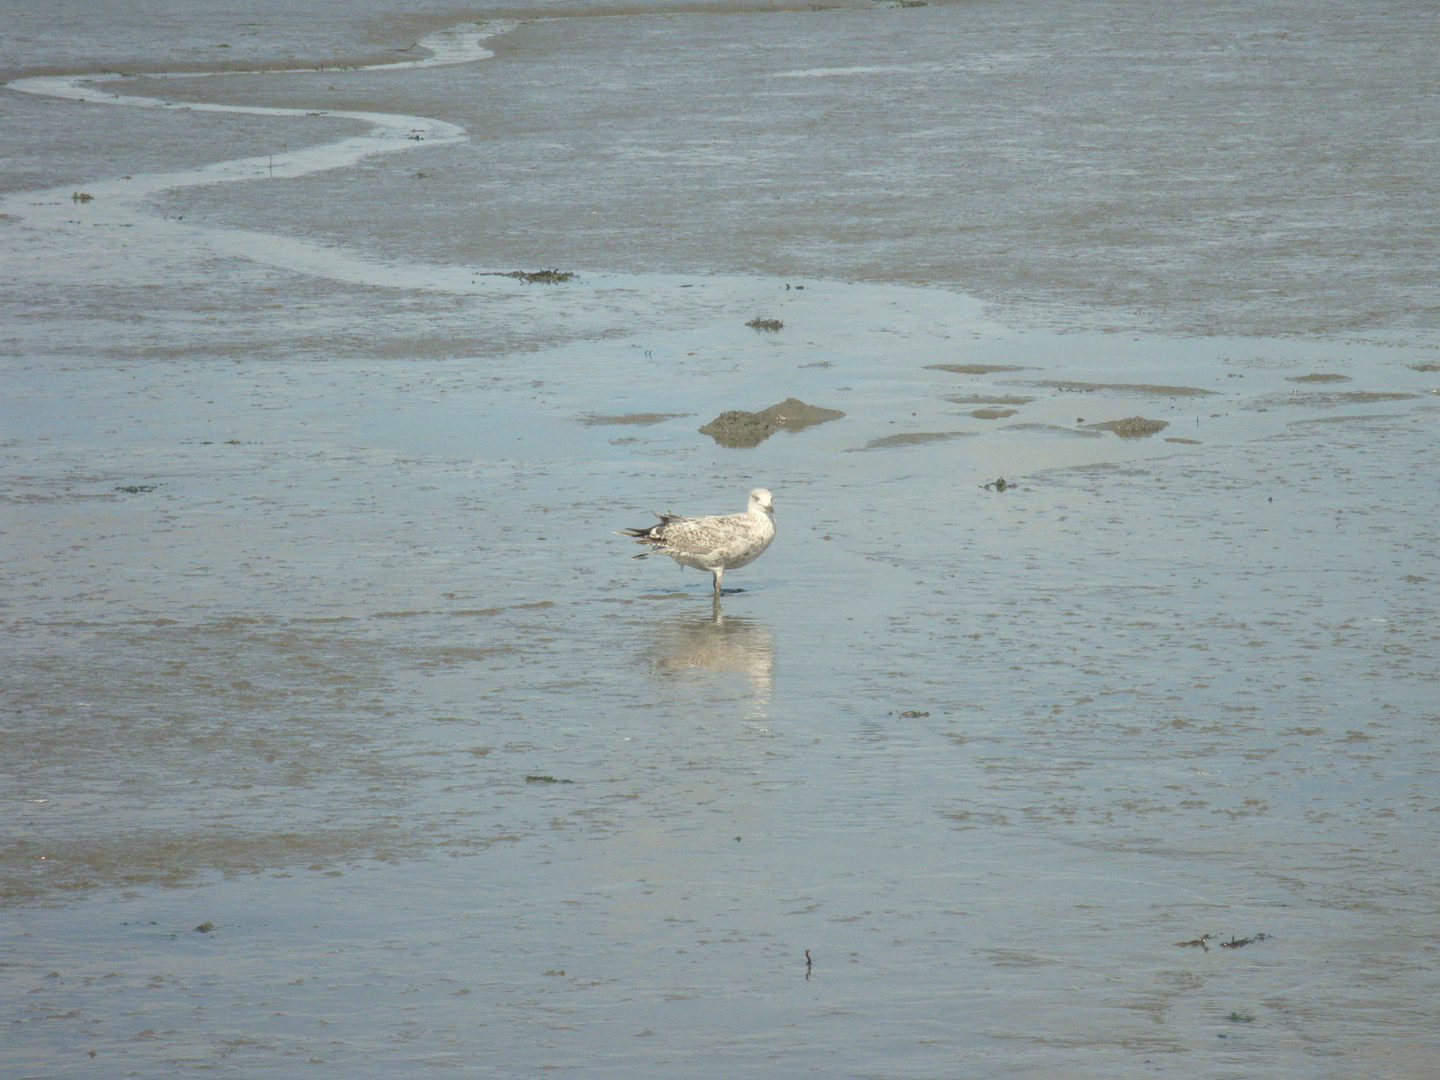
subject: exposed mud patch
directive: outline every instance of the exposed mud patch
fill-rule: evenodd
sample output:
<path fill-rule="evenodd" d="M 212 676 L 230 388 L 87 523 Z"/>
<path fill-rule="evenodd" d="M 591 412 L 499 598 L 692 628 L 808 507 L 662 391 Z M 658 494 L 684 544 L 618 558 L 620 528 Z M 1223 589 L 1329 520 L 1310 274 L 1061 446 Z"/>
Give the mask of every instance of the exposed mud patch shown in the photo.
<path fill-rule="evenodd" d="M 1036 380 L 1033 385 L 1051 387 L 1062 391 L 1079 392 L 1091 392 L 1102 391 L 1114 393 L 1141 394 L 1150 396 L 1181 397 L 1207 396 L 1216 394 L 1217 391 L 1194 387 L 1132 383 L 1102 383 L 1078 382 L 1063 380 Z"/>
<path fill-rule="evenodd" d="M 1406 392 L 1369 392 L 1357 391 L 1322 396 L 1341 403 L 1369 403 L 1413 399 L 1423 395 Z"/>
<path fill-rule="evenodd" d="M 1029 370 L 1023 366 L 1005 365 L 965 364 L 937 364 L 935 365 L 926 365 L 925 370 L 941 370 L 959 374 L 982 375 L 1000 372 Z"/>
<path fill-rule="evenodd" d="M 800 431 L 805 428 L 843 417 L 845 412 L 810 405 L 792 397 L 758 412 L 735 410 L 724 412 L 700 429 L 700 433 L 711 436 L 720 445 L 732 448 L 747 448 L 756 446 L 778 430 Z"/>
<path fill-rule="evenodd" d="M 974 432 L 953 431 L 951 432 L 916 432 L 899 434 L 872 440 L 863 447 L 854 449 L 866 450 L 913 446 L 938 441 L 972 436 Z"/>
<path fill-rule="evenodd" d="M 991 405 L 1004 406 L 1017 406 L 1031 403 L 1036 400 L 1033 396 L 1001 395 L 991 395 L 973 394 L 971 395 L 959 395 L 946 397 L 944 400 L 957 404 Z"/>
<path fill-rule="evenodd" d="M 1070 428 L 1053 424 L 1032 422 L 1006 425 L 1002 430 L 1041 433 L 1049 435 L 1055 434 L 1086 438 L 1102 438 L 1101 432 L 1079 428 Z"/>
<path fill-rule="evenodd" d="M 600 414 L 585 414 L 576 418 L 579 422 L 588 426 L 615 425 L 649 426 L 669 420 L 695 415 L 690 413 L 631 413 L 614 415 Z"/>
<path fill-rule="evenodd" d="M 313 828 L 308 830 L 247 828 L 192 830 L 173 828 L 138 830 L 126 836 L 100 835 L 75 836 L 44 843 L 44 855 L 34 855 L 35 845 L 24 838 L 5 848 L 6 859 L 34 865 L 31 873 L 9 878 L 0 889 L 0 902 L 26 904 L 57 895 L 83 894 L 98 888 L 192 887 L 210 871 L 227 875 L 256 874 L 280 867 L 334 867 L 358 862 L 413 857 L 424 848 L 423 842 L 392 827 L 359 825 L 352 827 Z"/>
<path fill-rule="evenodd" d="M 1084 426 L 1099 431 L 1111 431 L 1123 439 L 1146 437 L 1155 434 L 1169 426 L 1167 421 L 1149 419 L 1137 416 L 1101 423 L 1089 424 Z"/>
<path fill-rule="evenodd" d="M 1307 375 L 1287 377 L 1286 381 L 1298 383 L 1327 383 L 1351 381 L 1350 377 L 1338 374 L 1320 373 L 1312 373 Z"/>
<path fill-rule="evenodd" d="M 1400 391 L 1352 391 L 1327 393 L 1321 392 L 1293 392 L 1288 394 L 1270 395 L 1258 399 L 1248 407 L 1257 409 L 1300 406 L 1306 407 L 1365 404 L 1413 399 L 1423 395 L 1415 393 Z"/>
<path fill-rule="evenodd" d="M 1006 418 L 1017 414 L 1018 410 L 1013 408 L 983 408 L 971 411 L 969 415 L 974 418 L 984 420 L 994 420 Z"/>
<path fill-rule="evenodd" d="M 1312 426 L 1346 424 L 1366 425 L 1380 427 L 1387 426 L 1392 422 L 1398 422 L 1404 418 L 1404 414 L 1382 413 L 1384 414 L 1368 413 L 1305 418 L 1288 422 L 1287 427 L 1300 428 Z"/>

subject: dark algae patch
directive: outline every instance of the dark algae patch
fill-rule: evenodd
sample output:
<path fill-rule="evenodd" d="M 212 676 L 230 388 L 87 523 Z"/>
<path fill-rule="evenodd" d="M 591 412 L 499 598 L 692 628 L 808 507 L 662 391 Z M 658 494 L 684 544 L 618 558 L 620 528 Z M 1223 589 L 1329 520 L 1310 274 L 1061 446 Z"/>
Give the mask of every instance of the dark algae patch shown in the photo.
<path fill-rule="evenodd" d="M 747 322 L 746 326 L 759 331 L 777 332 L 783 328 L 783 321 L 778 319 L 757 317 Z"/>
<path fill-rule="evenodd" d="M 845 412 L 810 405 L 792 397 L 758 412 L 735 410 L 724 412 L 700 429 L 700 433 L 711 436 L 720 445 L 732 448 L 747 448 L 755 446 L 779 430 L 799 431 L 805 428 L 843 417 Z"/>

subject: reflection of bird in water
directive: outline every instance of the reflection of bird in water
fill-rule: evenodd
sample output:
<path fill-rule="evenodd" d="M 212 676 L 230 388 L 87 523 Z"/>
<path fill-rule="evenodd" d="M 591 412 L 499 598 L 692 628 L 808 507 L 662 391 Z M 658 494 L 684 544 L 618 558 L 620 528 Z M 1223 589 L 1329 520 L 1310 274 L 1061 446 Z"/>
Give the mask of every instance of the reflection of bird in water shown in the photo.
<path fill-rule="evenodd" d="M 769 627 L 750 619 L 724 617 L 717 599 L 714 603 L 712 617 L 708 619 L 684 619 L 665 622 L 656 627 L 648 657 L 656 671 L 671 675 L 703 672 L 738 673 L 747 677 L 753 706 L 763 713 L 769 701 L 773 687 L 774 667 L 774 639 Z"/>
<path fill-rule="evenodd" d="M 658 515 L 661 523 L 648 528 L 623 529 L 619 534 L 633 537 L 637 542 L 653 548 L 632 558 L 643 558 L 655 552 L 670 556 L 683 565 L 713 572 L 715 597 L 721 595 L 721 579 L 724 571 L 745 566 L 760 556 L 771 543 L 775 534 L 772 497 L 768 489 L 758 488 L 750 493 L 747 511 L 732 515 L 689 518 L 671 513 Z"/>

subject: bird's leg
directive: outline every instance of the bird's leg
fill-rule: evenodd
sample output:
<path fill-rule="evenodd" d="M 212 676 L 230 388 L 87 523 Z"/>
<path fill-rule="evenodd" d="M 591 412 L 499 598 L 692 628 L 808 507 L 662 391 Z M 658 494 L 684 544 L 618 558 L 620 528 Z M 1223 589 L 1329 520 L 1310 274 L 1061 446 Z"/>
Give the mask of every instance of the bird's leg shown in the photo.
<path fill-rule="evenodd" d="M 723 568 L 717 568 L 712 571 L 714 576 L 714 595 L 718 598 L 721 594 L 721 580 L 723 573 Z"/>

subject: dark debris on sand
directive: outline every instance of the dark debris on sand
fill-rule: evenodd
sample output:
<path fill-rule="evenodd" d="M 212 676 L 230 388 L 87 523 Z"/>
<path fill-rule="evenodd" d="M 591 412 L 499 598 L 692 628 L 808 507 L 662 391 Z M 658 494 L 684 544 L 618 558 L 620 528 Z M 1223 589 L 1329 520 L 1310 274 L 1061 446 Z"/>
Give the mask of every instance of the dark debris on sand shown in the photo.
<path fill-rule="evenodd" d="M 504 276 L 514 278 L 528 284 L 533 283 L 556 284 L 568 281 L 577 275 L 573 272 L 561 271 L 557 269 L 548 269 L 531 272 L 519 271 L 513 271 Z"/>

